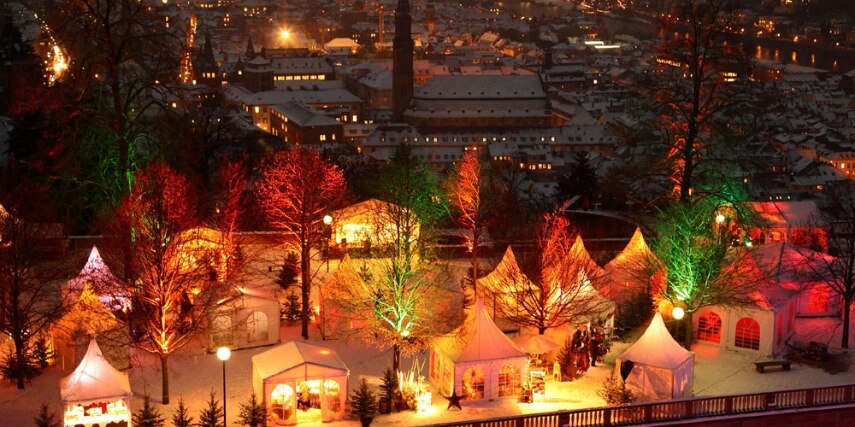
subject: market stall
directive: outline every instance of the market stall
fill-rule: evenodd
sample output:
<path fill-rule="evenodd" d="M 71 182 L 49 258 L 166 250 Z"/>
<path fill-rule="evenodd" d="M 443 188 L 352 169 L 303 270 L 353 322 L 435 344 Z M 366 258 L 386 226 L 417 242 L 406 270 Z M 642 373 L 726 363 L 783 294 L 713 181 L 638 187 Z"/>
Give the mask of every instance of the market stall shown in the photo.
<path fill-rule="evenodd" d="M 60 384 L 62 401 L 65 405 L 64 420 L 64 427 L 102 427 L 106 426 L 131 427 L 131 411 L 129 404 L 132 394 L 127 374 L 116 370 L 104 357 L 95 339 L 92 339 L 84 357 L 73 373 L 62 379 Z"/>

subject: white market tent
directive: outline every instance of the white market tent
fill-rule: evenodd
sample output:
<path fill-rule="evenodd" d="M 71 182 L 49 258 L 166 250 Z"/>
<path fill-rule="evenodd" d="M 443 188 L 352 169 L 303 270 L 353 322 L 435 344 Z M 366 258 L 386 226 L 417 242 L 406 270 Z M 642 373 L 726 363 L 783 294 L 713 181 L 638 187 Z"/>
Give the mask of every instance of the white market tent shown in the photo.
<path fill-rule="evenodd" d="M 256 395 L 263 396 L 264 405 L 272 415 L 275 424 L 291 424 L 308 421 L 319 421 L 328 422 L 342 419 L 347 395 L 349 371 L 345 364 L 334 350 L 298 341 L 291 341 L 258 354 L 252 357 L 253 373 L 253 389 Z M 304 406 L 306 410 L 297 415 L 298 403 Z"/>
<path fill-rule="evenodd" d="M 626 383 L 645 400 L 671 399 L 692 396 L 694 353 L 683 348 L 675 341 L 668 331 L 660 314 L 657 312 L 644 334 L 625 352 L 618 357 L 615 369 L 619 375 L 622 365 L 629 361 L 633 362 L 633 367 L 626 379 Z"/>
<path fill-rule="evenodd" d="M 463 324 L 450 334 L 435 339 L 431 346 L 430 369 L 431 378 L 443 394 L 449 395 L 454 391 L 470 400 L 505 398 L 516 398 L 520 396 L 523 375 L 526 371 L 528 364 L 528 355 L 519 349 L 517 345 L 498 328 L 488 314 L 480 297 Z"/>
<path fill-rule="evenodd" d="M 107 362 L 97 344 L 96 340 L 92 339 L 86 354 L 76 369 L 68 376 L 63 378 L 60 383 L 61 398 L 66 406 L 64 417 L 64 426 L 71 426 L 115 423 L 125 426 L 131 426 L 131 413 L 129 404 L 132 393 L 127 374 L 119 371 Z"/>
<path fill-rule="evenodd" d="M 118 291 L 117 286 L 120 282 L 111 271 L 101 256 L 96 246 L 93 246 L 86 263 L 77 276 L 65 283 L 62 287 L 63 297 L 67 299 L 69 294 L 80 294 L 87 285 L 91 288 L 105 306 L 111 310 L 125 310 L 130 309 L 130 301 Z"/>
<path fill-rule="evenodd" d="M 649 282 L 655 273 L 651 268 L 657 264 L 655 256 L 647 244 L 640 229 L 638 227 L 623 250 L 604 267 L 606 279 L 596 287 L 601 293 L 617 303 L 622 304 L 633 298 L 636 293 L 643 291 L 645 286 L 650 286 Z"/>
<path fill-rule="evenodd" d="M 229 288 L 229 294 L 217 301 L 216 309 L 210 315 L 211 325 L 208 344 L 209 351 L 215 351 L 218 347 L 227 346 L 233 349 L 250 348 L 280 343 L 280 314 L 279 303 L 275 296 L 266 291 L 260 285 L 246 284 L 238 284 Z"/>

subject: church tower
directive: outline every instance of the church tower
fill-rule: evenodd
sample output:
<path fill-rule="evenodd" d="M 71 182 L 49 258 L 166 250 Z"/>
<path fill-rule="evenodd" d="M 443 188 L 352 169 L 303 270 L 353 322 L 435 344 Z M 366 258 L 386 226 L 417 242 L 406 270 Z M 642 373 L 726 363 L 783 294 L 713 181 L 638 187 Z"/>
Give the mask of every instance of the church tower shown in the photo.
<path fill-rule="evenodd" d="M 411 25 L 410 6 L 408 0 L 398 0 L 395 15 L 395 34 L 393 42 L 393 78 L 392 121 L 400 124 L 403 120 L 403 113 L 408 108 L 413 97 L 414 74 L 413 69 L 414 44 L 411 34 Z"/>

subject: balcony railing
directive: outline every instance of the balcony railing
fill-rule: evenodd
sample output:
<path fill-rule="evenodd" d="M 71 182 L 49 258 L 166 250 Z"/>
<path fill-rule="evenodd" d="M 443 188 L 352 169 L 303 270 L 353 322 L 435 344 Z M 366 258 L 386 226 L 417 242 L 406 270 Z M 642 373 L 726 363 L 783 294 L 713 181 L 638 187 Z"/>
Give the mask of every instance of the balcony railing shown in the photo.
<path fill-rule="evenodd" d="M 778 391 L 748 394 L 695 398 L 618 406 L 562 411 L 478 420 L 436 424 L 441 427 L 587 427 L 616 426 L 655 422 L 661 422 L 772 411 L 782 409 L 808 408 L 831 405 L 855 403 L 855 384 L 816 388 Z"/>

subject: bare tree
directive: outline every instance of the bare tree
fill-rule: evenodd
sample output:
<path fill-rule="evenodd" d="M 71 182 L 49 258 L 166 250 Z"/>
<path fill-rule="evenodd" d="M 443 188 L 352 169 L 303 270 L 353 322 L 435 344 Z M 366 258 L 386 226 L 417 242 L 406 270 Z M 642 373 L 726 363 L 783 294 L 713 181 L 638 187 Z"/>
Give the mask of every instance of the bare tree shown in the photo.
<path fill-rule="evenodd" d="M 330 213 L 344 198 L 346 191 L 346 183 L 342 172 L 338 167 L 323 159 L 315 150 L 297 150 L 277 153 L 267 159 L 262 168 L 262 174 L 256 188 L 258 199 L 270 225 L 291 234 L 294 243 L 300 255 L 300 264 L 302 299 L 302 338 L 309 339 L 310 298 L 314 275 L 311 269 L 312 249 L 327 238 L 322 223 L 324 216 Z"/>
<path fill-rule="evenodd" d="M 712 173 L 716 161 L 724 161 L 728 156 L 719 156 L 722 144 L 726 142 L 727 115 L 732 113 L 745 101 L 744 88 L 738 83 L 747 81 L 747 62 L 739 53 L 724 45 L 722 36 L 733 20 L 732 13 L 727 8 L 730 3 L 726 0 L 681 0 L 680 5 L 685 14 L 686 21 L 675 24 L 674 30 L 680 34 L 665 41 L 660 46 L 661 72 L 654 75 L 652 85 L 640 88 L 661 107 L 656 126 L 662 133 L 664 162 L 680 201 L 689 202 L 700 172 Z"/>
<path fill-rule="evenodd" d="M 116 212 L 118 232 L 127 230 L 131 235 L 122 236 L 122 241 L 130 245 L 130 280 L 124 282 L 116 292 L 131 298 L 133 311 L 126 319 L 135 338 L 134 346 L 159 357 L 161 363 L 162 385 L 162 403 L 169 404 L 169 381 L 168 360 L 170 355 L 185 345 L 197 331 L 206 328 L 214 292 L 204 292 L 210 272 L 210 253 L 198 246 L 198 223 L 190 185 L 187 180 L 163 164 L 155 163 L 135 174 L 135 185 Z"/>
<path fill-rule="evenodd" d="M 15 377 L 17 389 L 24 389 L 31 364 L 31 353 L 35 338 L 48 332 L 52 321 L 60 316 L 64 304 L 59 290 L 56 266 L 44 265 L 41 261 L 44 255 L 37 253 L 38 242 L 45 237 L 45 228 L 37 224 L 28 223 L 18 217 L 20 203 L 16 203 L 7 210 L 0 206 L 0 310 L 0 332 L 9 337 L 14 346 Z M 26 196 L 19 193 L 18 202 L 22 202 Z"/>
<path fill-rule="evenodd" d="M 457 167 L 456 172 L 449 181 L 447 187 L 449 200 L 459 215 L 457 219 L 458 223 L 468 231 L 467 243 L 471 248 L 471 281 L 473 289 L 473 294 L 477 294 L 477 282 L 479 271 L 478 251 L 482 242 L 482 234 L 487 223 L 488 207 L 483 195 L 485 182 L 482 181 L 482 170 L 477 150 L 466 151 L 463 159 Z"/>
<path fill-rule="evenodd" d="M 483 294 L 494 300 L 497 316 L 505 318 L 517 324 L 535 327 L 541 335 L 548 329 L 570 323 L 586 321 L 601 316 L 610 310 L 611 304 L 597 293 L 591 283 L 603 279 L 594 272 L 601 271 L 586 254 L 573 248 L 569 220 L 555 212 L 544 215 L 536 240 L 536 247 L 533 252 L 516 254 L 509 248 L 495 270 L 480 280 Z"/>

